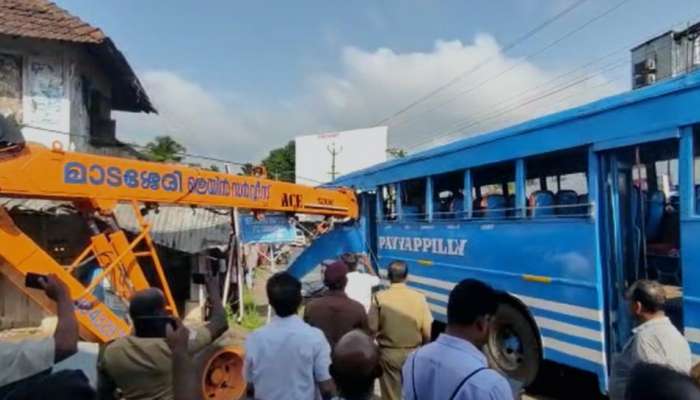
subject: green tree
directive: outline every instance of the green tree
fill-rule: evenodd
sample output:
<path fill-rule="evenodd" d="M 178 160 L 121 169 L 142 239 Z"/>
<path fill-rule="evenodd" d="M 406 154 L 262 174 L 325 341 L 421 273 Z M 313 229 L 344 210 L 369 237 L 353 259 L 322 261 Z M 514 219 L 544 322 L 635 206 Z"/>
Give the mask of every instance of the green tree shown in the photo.
<path fill-rule="evenodd" d="M 239 175 L 243 175 L 248 176 L 253 174 L 254 167 L 252 163 L 247 163 L 242 166 L 241 167 L 241 171 Z"/>
<path fill-rule="evenodd" d="M 406 157 L 407 153 L 406 150 L 399 148 L 396 147 L 392 148 L 388 148 L 386 151 L 388 155 L 392 158 L 402 158 Z"/>
<path fill-rule="evenodd" d="M 183 158 L 183 154 L 186 150 L 186 148 L 169 136 L 157 136 L 154 140 L 146 145 L 147 156 L 153 160 L 159 162 L 180 162 Z"/>
<path fill-rule="evenodd" d="M 262 162 L 266 169 L 269 177 L 280 180 L 291 182 L 295 181 L 295 141 L 291 141 L 283 147 L 272 150 L 266 158 Z"/>

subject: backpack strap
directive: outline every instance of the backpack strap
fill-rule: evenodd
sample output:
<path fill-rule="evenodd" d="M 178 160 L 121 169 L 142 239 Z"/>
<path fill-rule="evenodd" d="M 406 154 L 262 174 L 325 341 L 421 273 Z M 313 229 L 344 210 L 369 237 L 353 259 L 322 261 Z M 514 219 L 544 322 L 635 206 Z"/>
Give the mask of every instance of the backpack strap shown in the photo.
<path fill-rule="evenodd" d="M 469 374 L 464 378 L 463 379 L 455 389 L 452 394 L 449 398 L 451 400 L 455 399 L 455 398 L 463 386 L 468 380 L 479 372 L 484 370 L 488 368 L 482 367 L 475 370 Z"/>

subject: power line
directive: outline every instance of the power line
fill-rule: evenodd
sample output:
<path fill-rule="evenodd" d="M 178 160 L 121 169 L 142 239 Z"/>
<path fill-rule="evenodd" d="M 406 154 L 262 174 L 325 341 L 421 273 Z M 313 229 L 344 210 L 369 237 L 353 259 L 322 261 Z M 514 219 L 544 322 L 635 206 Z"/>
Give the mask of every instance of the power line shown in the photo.
<path fill-rule="evenodd" d="M 574 29 L 570 31 L 533 53 L 531 53 L 497 73 L 464 90 L 457 93 L 445 101 L 437 105 L 422 111 L 418 116 L 422 115 L 428 112 L 433 111 L 455 101 L 458 98 L 474 91 L 518 68 L 526 64 L 527 62 L 559 44 L 570 37 L 583 30 L 592 24 L 612 13 L 631 0 L 623 0 L 618 3 L 593 17 Z M 400 125 L 400 123 L 394 125 Z"/>
<path fill-rule="evenodd" d="M 453 134 L 454 130 L 460 128 L 465 122 L 470 121 L 479 120 L 483 116 L 487 116 L 493 113 L 490 105 L 482 109 L 483 112 L 474 116 L 458 120 L 445 129 L 435 137 L 422 141 L 415 145 L 410 146 L 409 150 L 430 142 Z M 508 108 L 503 106 L 521 98 L 525 95 L 536 93 L 540 89 L 546 89 L 550 84 L 570 75 L 574 72 L 585 68 L 596 63 L 596 61 L 582 67 L 578 67 L 532 88 L 523 91 L 506 99 L 499 101 L 498 104 L 501 109 Z M 547 89 L 551 91 L 554 90 L 553 94 L 559 93 L 556 90 L 561 87 L 570 88 L 578 85 L 584 82 L 579 81 L 580 75 L 572 81 L 566 81 Z M 587 80 L 596 76 L 596 74 L 606 71 L 611 65 L 616 67 L 627 64 L 627 58 L 615 60 L 615 62 L 607 65 L 601 69 L 593 71 Z M 610 57 L 607 55 L 599 59 L 600 60 Z M 527 97 L 522 100 L 527 101 Z"/>
<path fill-rule="evenodd" d="M 470 118 L 470 120 L 462 120 L 449 129 L 428 140 L 420 142 L 407 148 L 412 149 L 425 145 L 438 139 L 453 137 L 469 128 L 480 125 L 485 121 L 491 120 L 526 106 L 580 85 L 598 76 L 599 73 L 620 68 L 627 65 L 627 61 L 625 61 L 616 63 L 601 71 L 597 71 L 571 82 L 567 82 L 546 92 L 524 100 L 524 101 L 511 107 L 507 107 L 487 115 L 481 119 L 474 120 Z"/>
<path fill-rule="evenodd" d="M 415 100 L 399 110 L 374 124 L 376 126 L 382 125 L 389 121 L 406 112 L 449 87 L 453 85 L 465 77 L 475 72 L 495 59 L 497 55 L 492 55 L 475 66 L 460 73 L 449 81 Z M 577 8 L 588 0 L 579 0 L 543 22 L 534 28 L 519 37 L 504 47 L 501 52 L 507 52 L 564 16 Z"/>
<path fill-rule="evenodd" d="M 572 88 L 580 85 L 598 76 L 598 74 L 594 73 L 576 80 L 560 87 L 551 90 L 541 95 L 530 98 L 521 103 L 506 109 L 493 113 L 485 118 L 471 122 L 465 125 L 463 124 L 455 129 L 453 132 L 446 135 L 438 136 L 438 138 L 453 136 L 471 127 L 480 125 L 484 122 L 504 115 L 521 108 Z M 600 72 L 610 71 L 621 68 L 627 65 L 627 61 L 626 60 L 620 63 L 617 63 L 606 69 Z"/>
<path fill-rule="evenodd" d="M 638 40 L 624 46 L 584 64 L 566 72 L 544 83 L 521 92 L 516 95 L 509 98 L 507 100 L 499 101 L 498 104 L 502 105 L 524 95 L 546 86 L 551 83 L 586 68 L 621 52 L 627 52 L 630 47 L 638 44 Z M 407 149 L 413 149 L 446 136 L 441 133 L 438 136 L 411 146 Z M 465 122 L 465 119 L 461 119 L 451 125 L 448 129 L 441 131 L 444 133 L 458 127 Z M 674 23 L 668 28 L 661 31 L 657 34 L 662 34 L 670 29 L 674 29 L 675 27 L 686 23 L 687 19 Z M 700 18 L 700 13 L 690 18 L 692 20 Z M 661 47 L 657 50 L 664 50 L 662 49 L 672 46 L 669 44 Z M 606 70 L 605 66 L 602 70 Z M 464 128 L 459 130 L 464 131 Z M 479 125 L 480 123 L 474 124 Z M 474 117 L 469 118 L 473 119 Z"/>
<path fill-rule="evenodd" d="M 252 163 L 248 163 L 235 161 L 185 152 L 172 153 L 177 156 L 190 157 L 188 158 L 198 159 L 234 165 L 241 167 L 248 165 L 255 165 Z M 58 134 L 70 137 L 78 137 L 92 139 L 91 135 L 69 133 L 52 129 L 41 127 L 25 124 L 21 125 L 24 127 L 30 128 L 43 133 L 51 133 Z M 139 149 L 149 150 L 148 145 L 142 145 L 137 143 L 118 140 L 120 143 Z M 296 175 L 299 178 L 318 183 L 326 183 L 315 179 Z M 286 170 L 281 172 L 282 173 L 294 172 L 290 170 Z"/>

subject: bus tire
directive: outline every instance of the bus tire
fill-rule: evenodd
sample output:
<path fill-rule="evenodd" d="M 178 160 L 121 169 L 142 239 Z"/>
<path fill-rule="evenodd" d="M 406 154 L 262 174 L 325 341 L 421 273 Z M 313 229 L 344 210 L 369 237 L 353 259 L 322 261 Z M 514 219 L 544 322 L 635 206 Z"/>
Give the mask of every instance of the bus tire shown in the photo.
<path fill-rule="evenodd" d="M 541 363 L 541 346 L 536 329 L 525 311 L 511 303 L 505 302 L 500 304 L 497 311 L 492 320 L 492 324 L 485 351 L 490 367 L 496 369 L 510 378 L 519 381 L 526 387 L 535 380 Z"/>

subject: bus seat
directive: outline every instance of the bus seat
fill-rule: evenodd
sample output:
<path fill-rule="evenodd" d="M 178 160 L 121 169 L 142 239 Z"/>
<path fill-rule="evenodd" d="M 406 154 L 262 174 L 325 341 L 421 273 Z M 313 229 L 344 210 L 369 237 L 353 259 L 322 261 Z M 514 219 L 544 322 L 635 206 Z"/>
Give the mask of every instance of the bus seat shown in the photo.
<path fill-rule="evenodd" d="M 583 215 L 585 215 L 589 213 L 589 198 L 588 194 L 581 194 L 579 195 L 578 196 L 578 204 L 582 206 L 577 208 L 576 214 Z"/>
<path fill-rule="evenodd" d="M 507 215 L 510 216 L 515 216 L 516 213 L 515 194 L 510 194 L 509 196 L 508 194 L 506 206 L 508 210 L 507 211 Z"/>
<path fill-rule="evenodd" d="M 554 215 L 554 194 L 550 191 L 543 190 L 539 190 L 531 194 L 529 199 L 530 211 L 530 215 L 535 218 L 539 217 L 548 216 Z"/>
<path fill-rule="evenodd" d="M 661 232 L 662 223 L 664 215 L 665 203 L 665 195 L 662 191 L 656 190 L 650 192 L 647 197 L 647 206 L 645 219 L 647 236 L 647 241 L 654 241 L 658 240 Z"/>
<path fill-rule="evenodd" d="M 577 214 L 579 210 L 579 207 L 575 207 L 578 201 L 578 194 L 573 190 L 560 190 L 555 196 L 555 202 L 557 206 L 565 206 L 556 209 L 556 213 L 562 215 L 566 215 Z"/>
<path fill-rule="evenodd" d="M 481 199 L 481 205 L 483 210 L 482 215 L 486 218 L 505 218 L 506 214 L 506 200 L 504 196 L 496 194 L 491 194 L 493 195 L 488 195 Z"/>
<path fill-rule="evenodd" d="M 464 211 L 464 198 L 460 196 L 455 196 L 452 201 L 450 207 L 450 211 L 449 218 L 460 219 L 465 218 Z"/>
<path fill-rule="evenodd" d="M 478 197 L 473 200 L 472 203 L 473 216 L 476 217 L 483 217 L 484 213 L 482 209 L 482 198 Z"/>

